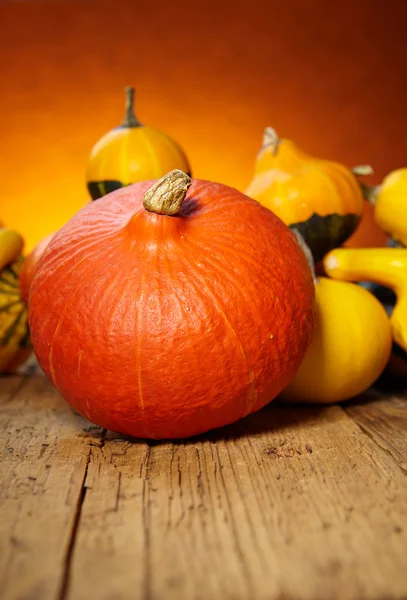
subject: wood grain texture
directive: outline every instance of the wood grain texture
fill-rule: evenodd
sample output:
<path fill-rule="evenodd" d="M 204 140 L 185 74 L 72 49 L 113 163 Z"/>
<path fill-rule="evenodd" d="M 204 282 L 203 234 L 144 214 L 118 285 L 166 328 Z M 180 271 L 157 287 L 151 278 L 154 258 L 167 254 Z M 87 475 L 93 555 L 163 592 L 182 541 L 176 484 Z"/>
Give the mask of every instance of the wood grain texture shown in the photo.
<path fill-rule="evenodd" d="M 287 407 L 276 403 L 230 427 L 188 441 L 176 443 L 146 443 L 125 438 L 90 425 L 71 411 L 42 377 L 0 379 L 1 461 L 0 599 L 79 600 L 95 597 L 101 600 L 280 599 L 399 599 L 407 597 L 407 478 L 402 466 L 407 448 L 404 398 L 377 398 L 341 408 Z"/>
<path fill-rule="evenodd" d="M 407 398 L 399 394 L 392 395 L 383 399 L 378 392 L 365 395 L 365 401 L 356 403 L 349 404 L 346 409 L 347 414 L 353 418 L 359 425 L 363 431 L 373 439 L 380 447 L 389 452 L 396 461 L 401 469 L 407 473 Z"/>
<path fill-rule="evenodd" d="M 83 425 L 82 420 L 66 409 L 57 395 L 43 378 L 22 379 L 13 377 L 0 380 L 1 409 L 0 414 L 0 512 L 0 598 L 9 600 L 58 598 L 62 582 L 76 517 L 79 508 L 90 447 L 89 439 L 77 435 Z"/>

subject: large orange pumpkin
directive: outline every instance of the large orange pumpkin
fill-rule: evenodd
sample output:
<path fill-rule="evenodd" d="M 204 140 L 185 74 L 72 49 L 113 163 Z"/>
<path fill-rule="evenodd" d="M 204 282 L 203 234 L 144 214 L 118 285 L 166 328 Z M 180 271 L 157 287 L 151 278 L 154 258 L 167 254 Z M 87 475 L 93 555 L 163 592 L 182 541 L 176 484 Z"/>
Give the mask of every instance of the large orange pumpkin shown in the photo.
<path fill-rule="evenodd" d="M 273 213 L 237 191 L 221 184 L 192 180 L 180 171 L 173 171 L 157 182 L 141 182 L 116 191 L 82 209 L 53 238 L 39 261 L 30 290 L 29 320 L 34 348 L 40 365 L 62 395 L 78 412 L 99 425 L 132 436 L 157 439 L 185 437 L 233 422 L 265 405 L 285 387 L 297 370 L 313 335 L 314 325 L 314 286 L 310 269 L 294 235 Z"/>

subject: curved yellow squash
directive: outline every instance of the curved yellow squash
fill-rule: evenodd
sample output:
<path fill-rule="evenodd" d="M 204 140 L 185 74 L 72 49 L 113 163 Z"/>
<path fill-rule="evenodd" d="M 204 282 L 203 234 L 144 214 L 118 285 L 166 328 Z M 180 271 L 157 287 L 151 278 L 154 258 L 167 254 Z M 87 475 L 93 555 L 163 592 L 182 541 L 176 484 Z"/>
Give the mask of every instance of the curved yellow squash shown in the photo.
<path fill-rule="evenodd" d="M 324 267 L 327 274 L 335 279 L 349 281 L 368 281 L 373 282 L 393 290 L 396 295 L 397 300 L 390 318 L 390 323 L 394 341 L 407 353 L 407 248 L 384 248 L 350 249 L 339 248 L 330 252 L 324 259 Z"/>

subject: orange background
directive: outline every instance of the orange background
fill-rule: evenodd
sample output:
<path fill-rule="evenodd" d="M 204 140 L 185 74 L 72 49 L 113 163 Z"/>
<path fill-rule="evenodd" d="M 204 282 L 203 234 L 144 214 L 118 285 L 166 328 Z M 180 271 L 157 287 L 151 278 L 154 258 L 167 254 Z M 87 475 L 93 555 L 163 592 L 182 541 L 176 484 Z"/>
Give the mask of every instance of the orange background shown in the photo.
<path fill-rule="evenodd" d="M 407 128 L 407 55 L 405 37 L 406 3 L 401 1 L 351 0 L 298 0 L 254 2 L 235 0 L 208 0 L 202 3 L 141 0 L 0 2 L 0 65 L 2 80 L 0 99 L 1 163 L 0 218 L 28 236 L 28 247 L 69 218 L 88 199 L 83 175 L 88 153 L 99 137 L 122 120 L 124 85 L 133 84 L 137 90 L 137 114 L 140 120 L 167 132 L 185 148 L 196 177 L 218 180 L 244 190 L 251 177 L 253 165 L 265 125 L 273 125 L 283 137 L 292 137 L 309 152 L 353 164 L 369 161 L 375 168 L 377 181 L 389 170 L 406 164 Z"/>

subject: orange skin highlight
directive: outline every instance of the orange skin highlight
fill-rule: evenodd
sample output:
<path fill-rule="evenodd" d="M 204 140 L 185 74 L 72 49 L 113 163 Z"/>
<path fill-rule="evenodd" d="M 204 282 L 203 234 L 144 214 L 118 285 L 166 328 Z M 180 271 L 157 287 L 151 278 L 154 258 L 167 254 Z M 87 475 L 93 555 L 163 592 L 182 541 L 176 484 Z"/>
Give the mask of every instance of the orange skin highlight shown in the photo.
<path fill-rule="evenodd" d="M 312 339 L 315 323 L 314 284 L 306 259 L 295 237 L 280 219 L 259 204 L 233 189 L 216 183 L 193 180 L 178 215 L 166 216 L 147 211 L 142 204 L 144 194 L 154 182 L 141 182 L 116 191 L 83 208 L 54 236 L 38 265 L 30 292 L 29 321 L 34 349 L 43 370 L 70 405 L 89 420 L 114 431 L 141 438 L 183 438 L 231 423 L 261 408 L 275 397 L 294 376 Z"/>

